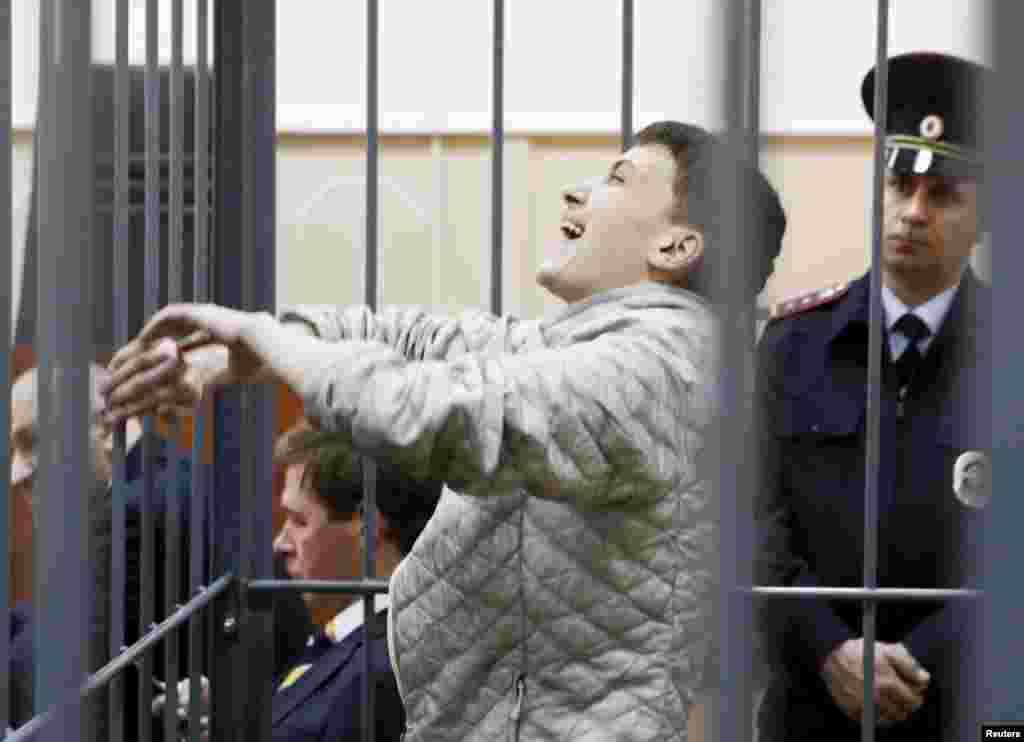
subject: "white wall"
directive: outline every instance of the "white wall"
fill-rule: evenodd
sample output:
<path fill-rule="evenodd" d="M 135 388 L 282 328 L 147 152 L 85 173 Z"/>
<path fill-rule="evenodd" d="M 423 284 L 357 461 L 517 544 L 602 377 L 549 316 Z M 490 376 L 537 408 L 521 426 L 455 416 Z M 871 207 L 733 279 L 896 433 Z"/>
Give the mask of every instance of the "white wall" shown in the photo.
<path fill-rule="evenodd" d="M 619 125 L 621 1 L 617 0 L 513 0 L 506 4 L 505 87 L 506 125 L 510 131 L 579 133 L 616 131 Z M 444 132 L 486 131 L 490 129 L 492 4 L 486 0 L 380 0 L 381 123 L 386 130 Z M 857 133 L 869 130 L 854 91 L 875 57 L 875 2 L 865 0 L 764 0 L 762 25 L 764 30 L 762 105 L 763 129 L 777 133 Z M 278 1 L 278 127 L 287 131 L 350 131 L 365 128 L 365 3 L 358 0 L 282 0 Z M 640 124 L 664 117 L 712 124 L 717 97 L 716 50 L 707 40 L 718 38 L 715 0 L 639 0 L 636 4 L 636 121 Z M 950 51 L 984 61 L 985 12 L 991 0 L 892 0 L 890 48 L 894 53 L 920 47 Z M 37 65 L 38 0 L 13 1 L 14 125 L 30 126 L 34 118 Z M 97 58 L 114 58 L 114 0 L 95 0 L 94 43 Z M 145 0 L 130 0 L 132 61 L 143 62 Z M 185 0 L 185 60 L 194 60 L 195 0 Z M 161 60 L 169 60 L 169 0 L 161 0 Z"/>

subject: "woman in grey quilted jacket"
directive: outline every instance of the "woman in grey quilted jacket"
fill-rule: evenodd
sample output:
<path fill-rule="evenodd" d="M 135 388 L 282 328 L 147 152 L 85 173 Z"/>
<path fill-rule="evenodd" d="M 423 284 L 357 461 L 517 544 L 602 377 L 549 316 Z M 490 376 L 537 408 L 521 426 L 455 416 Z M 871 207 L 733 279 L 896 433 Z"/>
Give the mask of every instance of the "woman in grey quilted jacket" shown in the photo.
<path fill-rule="evenodd" d="M 111 361 L 110 416 L 191 403 L 213 388 L 258 378 L 280 379 L 304 399 L 307 416 L 363 452 L 417 476 L 443 479 L 448 485 L 434 516 L 391 580 L 391 655 L 407 712 L 407 742 L 470 740 L 685 740 L 687 716 L 710 643 L 715 531 L 701 459 L 716 379 L 716 319 L 700 292 L 706 240 L 729 210 L 709 199 L 712 167 L 737 166 L 754 190 L 762 239 L 750 254 L 762 282 L 779 247 L 786 220 L 774 191 L 757 171 L 727 157 L 709 134 L 693 126 L 664 121 L 647 127 L 601 177 L 565 190 L 558 251 L 540 267 L 539 282 L 568 305 L 552 318 L 537 322 L 470 313 L 455 319 L 432 317 L 414 309 L 296 308 L 276 318 L 208 305 L 167 306 Z M 188 352 L 160 338 L 198 332 L 204 342 L 228 347 L 228 353 Z"/>

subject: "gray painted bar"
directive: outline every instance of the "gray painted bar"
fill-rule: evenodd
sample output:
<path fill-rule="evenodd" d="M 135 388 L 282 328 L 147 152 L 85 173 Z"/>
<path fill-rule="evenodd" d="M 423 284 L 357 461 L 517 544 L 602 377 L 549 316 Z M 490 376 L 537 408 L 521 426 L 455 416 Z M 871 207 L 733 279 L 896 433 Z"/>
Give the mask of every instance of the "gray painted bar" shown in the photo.
<path fill-rule="evenodd" d="M 129 80 L 129 0 L 116 0 L 115 18 L 114 117 L 114 136 L 113 255 L 112 259 L 114 300 L 113 327 L 115 346 L 120 347 L 129 340 L 129 313 L 126 309 L 132 281 L 127 252 L 133 249 L 130 239 L 130 195 L 129 160 L 131 153 L 130 117 L 131 105 L 131 91 Z M 126 642 L 125 586 L 127 577 L 126 560 L 126 431 L 124 423 L 119 423 L 115 432 L 111 496 L 112 518 L 111 589 L 110 600 L 110 656 L 116 656 Z M 109 697 L 109 730 L 111 742 L 121 742 L 124 735 L 124 679 L 120 674 L 112 678 Z"/>
<path fill-rule="evenodd" d="M 868 377 L 865 452 L 864 560 L 863 564 L 864 588 L 877 588 L 878 509 L 880 434 L 881 360 L 882 347 L 881 256 L 883 205 L 883 186 L 885 170 L 885 115 L 875 116 L 873 191 L 872 206 L 872 252 L 870 288 Z M 863 605 L 864 675 L 864 706 L 861 740 L 871 742 L 875 739 L 876 707 L 874 696 L 875 679 L 874 670 L 877 602 L 865 601 Z M 889 0 L 878 0 L 876 24 L 876 82 L 874 94 L 874 111 L 883 112 L 887 110 L 888 78 L 888 42 Z"/>
<path fill-rule="evenodd" d="M 40 439 L 51 444 L 39 447 L 39 469 L 35 486 L 37 523 L 35 604 L 36 708 L 58 704 L 80 684 L 93 663 L 98 664 L 106 650 L 108 629 L 103 628 L 107 601 L 90 599 L 101 585 L 107 562 L 91 565 L 89 546 L 102 550 L 101 537 L 110 537 L 86 526 L 102 504 L 93 482 L 88 433 L 91 421 L 89 365 L 93 355 L 92 328 L 88 311 L 61 311 L 67 307 L 91 307 L 91 275 L 94 174 L 90 80 L 91 38 L 75 30 L 91 26 L 90 0 L 56 0 L 41 6 L 40 126 L 37 132 L 40 155 L 40 172 L 37 354 L 40 362 L 38 401 Z M 81 701 L 59 706 L 53 722 L 45 729 L 44 740 L 77 742 L 93 732 L 103 736 L 107 708 L 89 708 L 100 712 L 86 715 Z M 69 484 L 80 497 L 65 497 Z M 67 646 L 83 648 L 78 652 L 67 652 Z M 68 621 L 68 616 L 95 619 Z M 88 628 L 99 626 L 99 636 Z"/>
<path fill-rule="evenodd" d="M 241 154 L 242 196 L 241 243 L 243 308 L 248 311 L 275 312 L 275 255 L 276 193 L 275 146 L 276 108 L 275 101 L 276 1 L 264 0 L 256 4 L 244 2 L 240 8 L 242 31 L 242 149 Z M 241 483 L 238 502 L 241 509 L 242 544 L 240 576 L 244 581 L 272 574 L 272 530 L 270 500 L 264 495 L 273 491 L 272 438 L 274 427 L 274 390 L 266 385 L 250 385 L 242 390 L 242 424 L 239 433 L 242 454 Z M 273 602 L 268 595 L 265 600 L 248 601 L 242 608 L 241 639 L 245 656 L 245 676 L 233 680 L 247 687 L 247 702 L 241 739 L 253 742 L 270 739 L 273 654 L 266 649 L 272 645 Z"/>
<path fill-rule="evenodd" d="M 144 230 L 144 317 L 149 318 L 158 308 L 162 277 L 160 267 L 160 80 L 158 64 L 159 42 L 159 17 L 157 0 L 146 0 L 145 13 L 144 128 L 145 151 Z M 143 493 L 141 511 L 139 625 L 139 636 L 149 631 L 155 619 L 155 526 L 154 519 L 157 442 L 155 421 L 151 415 L 144 420 L 144 434 L 142 440 Z M 152 682 L 154 663 L 152 654 L 144 654 L 139 661 L 138 706 L 139 727 L 137 731 L 139 742 L 149 742 L 153 733 L 149 722 L 153 688 Z"/>
<path fill-rule="evenodd" d="M 493 7 L 492 42 L 492 120 L 491 143 L 491 265 L 490 288 L 490 311 L 498 316 L 503 308 L 503 245 L 504 221 L 504 80 L 505 6 L 504 0 L 494 0 Z"/>
<path fill-rule="evenodd" d="M 12 250 L 11 231 L 12 209 L 11 146 L 11 2 L 4 0 L 0 4 L 0 286 L 10 286 L 12 275 Z M 0 627 L 9 627 L 10 571 L 10 467 L 10 396 L 5 393 L 0 400 L 0 426 L 4 440 L 0 446 L 0 550 Z M 10 632 L 0 630 L 0 688 L 9 688 Z M 11 357 L 9 340 L 0 346 L 0 379 L 9 379 L 11 372 Z M 6 297 L 0 300 L 0 328 L 11 328 L 12 312 L 12 295 L 8 292 Z M 0 699 L 0 730 L 5 729 L 10 719 L 9 694 L 3 693 Z"/>
<path fill-rule="evenodd" d="M 210 163 L 208 150 L 209 114 L 208 98 L 209 86 L 207 47 L 209 36 L 209 10 L 207 0 L 197 0 L 196 13 L 196 47 L 194 124 L 194 209 L 193 300 L 206 302 L 210 297 L 208 227 L 209 223 L 208 176 Z M 208 410 L 204 407 L 196 412 L 194 419 L 190 497 L 190 572 L 189 581 L 191 592 L 195 593 L 208 575 L 204 574 L 207 495 L 203 450 Z M 201 700 L 200 678 L 203 668 L 203 616 L 196 614 L 189 620 L 189 672 L 190 684 L 188 733 L 190 742 L 201 742 L 200 708 Z"/>
<path fill-rule="evenodd" d="M 722 321 L 720 385 L 722 400 L 715 438 L 712 442 L 720 530 L 718 617 L 717 646 L 719 652 L 718 707 L 708 714 L 708 739 L 729 741 L 749 738 L 752 723 L 752 607 L 744 592 L 752 586 L 754 530 L 753 500 L 756 484 L 757 441 L 754 430 L 750 390 L 754 388 L 754 300 L 745 287 L 752 283 L 752 263 L 744 251 L 757 239 L 748 215 L 752 213 L 751 192 L 737 180 L 738 171 L 730 167 L 713 168 L 715 198 L 732 203 L 737 219 L 723 222 L 713 247 L 711 300 L 719 309 Z M 730 0 L 721 4 L 722 20 L 722 138 L 729 150 L 758 164 L 759 25 L 750 18 L 761 13 L 758 0 Z"/>
<path fill-rule="evenodd" d="M 171 0 L 171 56 L 168 103 L 169 110 L 168 165 L 169 180 L 167 253 L 168 257 L 167 294 L 168 303 L 183 301 L 183 282 L 184 222 L 183 217 L 184 185 L 184 94 L 182 61 L 183 53 L 183 15 L 182 0 Z M 180 594 L 182 535 L 180 524 L 180 501 L 169 489 L 163 496 L 165 525 L 164 534 L 164 605 L 159 607 L 161 617 L 174 614 Z M 163 645 L 164 659 L 164 679 L 169 698 L 173 698 L 179 679 L 180 632 L 173 631 L 168 633 Z M 163 718 L 165 740 L 176 739 L 178 722 L 175 705 L 165 702 Z M 173 459 L 177 453 L 172 453 L 166 465 L 169 472 L 177 472 L 179 462 Z M 175 424 L 172 433 L 178 433 Z"/>
<path fill-rule="evenodd" d="M 995 68 L 993 90 L 987 91 L 986 133 L 990 172 L 984 195 L 990 206 L 992 255 L 992 388 L 989 392 L 993 427 L 993 500 L 987 511 L 984 545 L 985 612 L 981 630 L 984 663 L 975 684 L 981 720 L 993 722 L 1024 722 L 1024 696 L 1021 692 L 1021 669 L 1024 664 L 1024 603 L 1020 588 L 1020 567 L 1022 555 L 1021 525 L 1024 521 L 1024 502 L 1018 495 L 1024 476 L 1024 427 L 1024 399 L 1019 384 L 1024 375 L 1024 348 L 1020 341 L 1020 280 L 1024 273 L 1024 254 L 1017 247 L 1020 240 L 1020 193 L 1024 192 L 1024 152 L 1019 134 L 1024 130 L 1024 102 L 1020 95 L 1020 71 L 1024 66 L 1024 49 L 1020 42 L 1020 30 L 1024 25 L 1024 3 L 994 1 L 991 5 Z"/>
<path fill-rule="evenodd" d="M 627 150 L 631 145 L 634 126 L 633 115 L 635 95 L 634 91 L 635 27 L 635 15 L 634 0 L 623 0 L 622 5 L 621 51 L 622 56 L 621 101 L 621 123 L 620 130 L 622 151 Z"/>
<path fill-rule="evenodd" d="M 371 309 L 378 309 L 379 283 L 378 266 L 379 246 L 378 241 L 380 221 L 379 208 L 379 149 L 380 145 L 379 120 L 380 81 L 379 62 L 380 47 L 379 0 L 368 0 L 366 33 L 367 53 L 366 83 L 367 97 L 367 139 L 365 233 L 366 245 L 365 268 L 365 302 Z M 376 500 L 376 463 L 368 458 L 363 458 L 363 511 L 362 534 L 364 545 L 362 557 L 362 569 L 365 580 L 375 577 L 376 554 L 375 525 L 377 515 Z M 364 652 L 362 693 L 363 719 L 374 720 L 375 697 L 370 652 Z M 364 624 L 369 626 L 374 612 L 374 597 L 368 593 L 363 600 Z M 375 724 L 367 723 L 363 725 L 362 742 L 373 742 L 375 738 Z"/>

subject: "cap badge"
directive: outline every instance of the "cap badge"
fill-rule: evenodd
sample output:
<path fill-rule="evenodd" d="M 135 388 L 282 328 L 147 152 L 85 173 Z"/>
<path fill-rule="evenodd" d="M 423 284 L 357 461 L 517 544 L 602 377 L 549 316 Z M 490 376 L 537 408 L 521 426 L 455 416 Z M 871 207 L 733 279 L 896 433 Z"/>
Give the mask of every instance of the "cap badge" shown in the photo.
<path fill-rule="evenodd" d="M 979 509 L 985 507 L 991 498 L 991 474 L 989 460 L 984 453 L 977 451 L 966 451 L 957 458 L 954 465 L 953 478 L 953 490 L 957 500 L 964 505 L 973 509 Z"/>
<path fill-rule="evenodd" d="M 934 113 L 925 117 L 921 122 L 919 129 L 921 135 L 925 138 L 931 140 L 938 140 L 942 135 L 944 131 L 944 122 L 942 118 Z"/>

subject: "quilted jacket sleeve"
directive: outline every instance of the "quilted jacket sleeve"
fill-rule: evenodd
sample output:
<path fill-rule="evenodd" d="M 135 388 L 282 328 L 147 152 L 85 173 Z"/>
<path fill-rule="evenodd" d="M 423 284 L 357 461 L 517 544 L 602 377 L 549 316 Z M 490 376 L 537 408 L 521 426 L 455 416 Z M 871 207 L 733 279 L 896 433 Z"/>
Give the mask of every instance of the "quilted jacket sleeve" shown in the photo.
<path fill-rule="evenodd" d="M 316 369 L 311 369 L 301 390 L 308 415 L 323 428 L 336 431 L 362 452 L 385 459 L 411 476 L 438 478 L 464 493 L 479 495 L 507 493 L 523 489 L 534 495 L 587 500 L 656 498 L 678 482 L 667 482 L 658 473 L 679 470 L 668 462 L 683 455 L 693 461 L 703 436 L 694 411 L 708 404 L 701 363 L 676 344 L 629 323 L 582 343 L 518 352 L 494 340 L 508 335 L 505 318 L 483 322 L 474 316 L 452 324 L 420 318 L 412 325 L 362 314 L 334 315 L 334 322 L 317 319 L 315 326 L 323 338 L 370 337 L 375 339 L 335 342 Z"/>
<path fill-rule="evenodd" d="M 337 307 L 307 305 L 286 309 L 279 316 L 280 321 L 286 323 L 301 323 L 312 329 L 317 337 L 328 342 L 347 340 L 378 341 L 388 345 L 409 360 L 443 359 L 471 350 L 479 349 L 500 341 L 511 324 L 523 324 L 510 317 L 499 317 L 479 312 L 468 312 L 456 319 L 428 314 L 417 307 L 389 307 L 377 313 L 365 306 Z"/>

